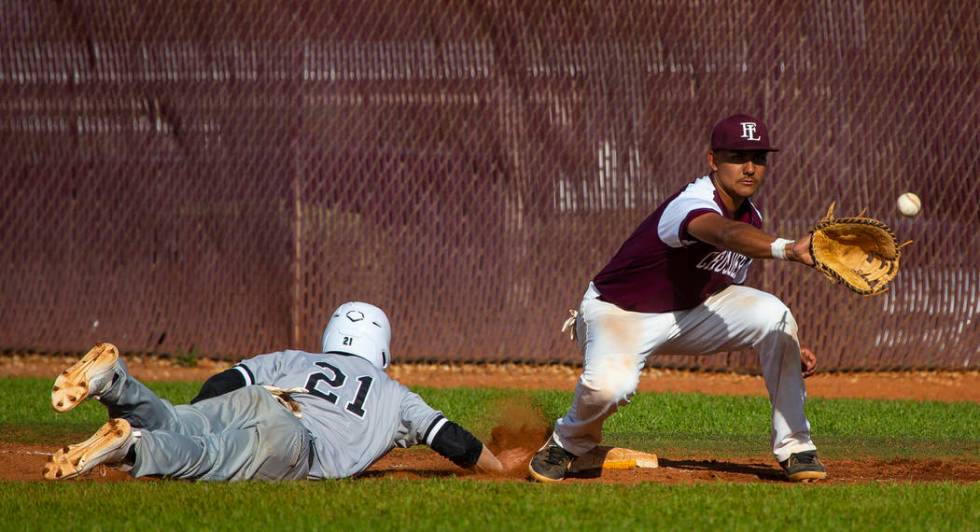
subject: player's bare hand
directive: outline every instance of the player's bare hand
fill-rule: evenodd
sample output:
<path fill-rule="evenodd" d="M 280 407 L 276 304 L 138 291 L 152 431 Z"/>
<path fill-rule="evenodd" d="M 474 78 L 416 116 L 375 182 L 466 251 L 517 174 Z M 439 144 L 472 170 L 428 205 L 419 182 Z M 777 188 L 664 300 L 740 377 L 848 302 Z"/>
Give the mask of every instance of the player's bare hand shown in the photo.
<path fill-rule="evenodd" d="M 503 467 L 504 471 L 513 471 L 519 469 L 526 469 L 527 464 L 530 460 L 533 452 L 526 449 L 518 448 L 513 448 L 500 451 L 497 456 Z"/>
<path fill-rule="evenodd" d="M 810 245 L 812 238 L 812 233 L 793 242 L 788 248 L 788 258 L 795 261 L 800 262 L 808 266 L 814 266 L 815 262 L 810 252 Z"/>
<path fill-rule="evenodd" d="M 802 373 L 804 378 L 807 378 L 815 373 L 817 362 L 817 357 L 813 351 L 805 347 L 801 347 L 801 359 Z"/>

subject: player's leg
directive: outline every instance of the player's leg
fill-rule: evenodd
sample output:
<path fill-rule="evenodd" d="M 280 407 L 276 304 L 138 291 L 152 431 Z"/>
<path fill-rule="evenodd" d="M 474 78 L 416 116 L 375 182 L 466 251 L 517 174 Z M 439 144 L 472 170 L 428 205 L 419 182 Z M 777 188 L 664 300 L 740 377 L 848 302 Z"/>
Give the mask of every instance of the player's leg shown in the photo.
<path fill-rule="evenodd" d="M 43 477 L 50 480 L 69 479 L 87 473 L 99 465 L 122 466 L 138 477 L 151 475 L 172 478 L 210 480 L 289 480 L 307 478 L 310 464 L 310 435 L 292 414 L 260 387 L 249 387 L 233 401 L 236 407 L 225 410 L 222 415 L 235 413 L 238 421 L 222 424 L 229 428 L 223 431 L 199 436 L 194 436 L 163 430 L 134 430 L 125 419 L 111 419 L 88 440 L 59 450 L 44 467 Z"/>
<path fill-rule="evenodd" d="M 95 398 L 107 407 L 110 418 L 125 418 L 133 428 L 181 430 L 182 422 L 178 412 L 170 402 L 160 398 L 130 374 L 116 346 L 108 343 L 98 343 L 77 362 L 63 372 L 56 378 L 52 391 L 52 405 L 58 412 L 67 412 L 88 398 Z"/>
<path fill-rule="evenodd" d="M 600 300 L 591 285 L 582 302 L 576 325 L 578 339 L 584 354 L 583 372 L 577 384 L 572 405 L 566 415 L 557 421 L 554 434 L 532 459 L 529 469 L 534 478 L 543 481 L 562 480 L 573 457 L 587 453 L 601 442 L 604 421 L 629 401 L 635 392 L 646 357 L 659 338 L 665 339 L 674 322 L 671 314 L 647 314 L 625 311 L 612 304 Z"/>
<path fill-rule="evenodd" d="M 816 448 L 810 437 L 810 426 L 804 412 L 805 395 L 796 322 L 788 308 L 777 298 L 771 294 L 743 286 L 730 286 L 694 309 L 678 313 L 677 328 L 668 340 L 654 352 L 700 355 L 723 351 L 753 347 L 757 351 L 772 407 L 772 450 L 778 462 L 786 462 L 793 454 L 813 452 Z"/>
<path fill-rule="evenodd" d="M 218 397 L 199 402 L 191 407 L 197 416 L 207 424 L 201 434 L 195 435 L 163 430 L 143 431 L 136 444 L 135 462 L 131 473 L 135 476 L 157 476 L 218 481 L 255 479 L 268 480 L 305 479 L 309 471 L 311 439 L 310 434 L 300 421 L 263 388 L 258 386 L 248 386 Z"/>
<path fill-rule="evenodd" d="M 601 441 L 603 422 L 631 399 L 639 383 L 639 376 L 645 361 L 645 354 L 649 342 L 642 333 L 652 315 L 625 311 L 614 305 L 595 298 L 583 300 L 577 325 L 580 345 L 583 351 L 583 372 L 578 381 L 572 405 L 564 417 L 556 421 L 555 440 L 564 448 L 577 456 L 587 453 Z"/>

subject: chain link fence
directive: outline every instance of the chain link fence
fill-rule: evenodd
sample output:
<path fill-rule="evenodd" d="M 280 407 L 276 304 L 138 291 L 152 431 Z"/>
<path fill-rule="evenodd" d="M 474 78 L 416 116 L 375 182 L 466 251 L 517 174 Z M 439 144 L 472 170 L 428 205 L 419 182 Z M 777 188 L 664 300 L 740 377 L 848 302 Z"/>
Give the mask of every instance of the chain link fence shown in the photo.
<path fill-rule="evenodd" d="M 771 233 L 798 237 L 836 200 L 841 216 L 867 209 L 913 243 L 893 289 L 883 296 L 861 299 L 798 265 L 757 260 L 749 284 L 775 293 L 795 311 L 803 343 L 821 354 L 823 369 L 980 368 L 980 196 L 977 98 L 980 8 L 975 2 L 905 0 L 549 2 L 323 1 L 75 1 L 1 0 L 0 28 L 0 349 L 78 352 L 103 339 L 132 352 L 187 353 L 234 358 L 290 347 L 314 350 L 331 311 L 344 300 L 363 299 L 387 309 L 394 326 L 393 351 L 399 360 L 578 362 L 581 354 L 557 330 L 592 278 L 642 219 L 686 182 L 707 172 L 705 154 L 710 126 L 729 113 L 746 112 L 764 118 L 781 152 L 772 157 L 768 180 L 758 199 Z M 756 370 L 751 352 L 699 357 L 652 357 L 657 366 Z M 921 195 L 925 212 L 913 220 L 899 217 L 894 202 L 905 190 Z"/>

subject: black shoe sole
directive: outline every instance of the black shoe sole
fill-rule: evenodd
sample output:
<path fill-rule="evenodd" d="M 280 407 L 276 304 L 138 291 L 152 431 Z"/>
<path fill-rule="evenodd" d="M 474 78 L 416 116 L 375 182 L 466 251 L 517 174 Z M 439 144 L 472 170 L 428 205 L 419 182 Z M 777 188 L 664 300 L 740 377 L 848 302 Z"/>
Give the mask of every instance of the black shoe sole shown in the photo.
<path fill-rule="evenodd" d="M 544 483 L 553 483 L 563 481 L 564 477 L 556 479 L 549 478 L 535 471 L 533 467 L 529 463 L 528 469 L 531 476 L 533 480 Z"/>

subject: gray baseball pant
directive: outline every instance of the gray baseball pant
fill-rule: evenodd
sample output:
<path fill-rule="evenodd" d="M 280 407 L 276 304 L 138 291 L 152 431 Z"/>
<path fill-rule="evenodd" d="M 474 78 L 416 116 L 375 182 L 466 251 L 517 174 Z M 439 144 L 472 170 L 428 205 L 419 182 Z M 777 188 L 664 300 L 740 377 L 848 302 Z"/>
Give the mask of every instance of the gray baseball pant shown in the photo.
<path fill-rule="evenodd" d="M 138 433 L 135 445 L 137 458 L 131 473 L 135 477 L 145 476 L 216 481 L 306 479 L 310 467 L 311 434 L 271 393 L 260 386 L 249 386 L 190 405 L 174 405 L 159 397 L 124 370 L 107 393 L 98 399 L 108 408 L 110 417 L 126 419 Z"/>

